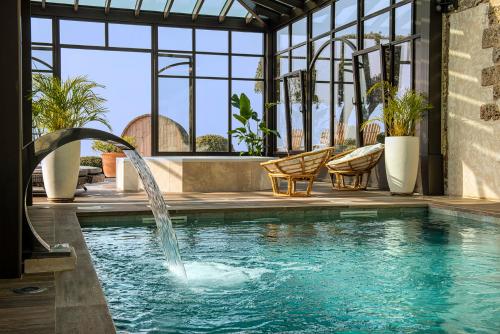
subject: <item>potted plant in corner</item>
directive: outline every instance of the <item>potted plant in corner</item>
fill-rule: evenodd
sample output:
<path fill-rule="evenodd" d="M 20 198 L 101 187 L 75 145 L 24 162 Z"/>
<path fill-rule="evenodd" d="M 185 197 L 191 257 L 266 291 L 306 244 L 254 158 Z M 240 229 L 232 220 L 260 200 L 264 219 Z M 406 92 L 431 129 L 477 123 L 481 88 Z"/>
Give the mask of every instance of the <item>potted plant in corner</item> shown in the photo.
<path fill-rule="evenodd" d="M 385 165 L 389 188 L 392 194 L 412 194 L 415 186 L 418 171 L 419 151 L 419 137 L 416 136 L 416 127 L 423 117 L 424 113 L 432 107 L 423 95 L 413 90 L 407 90 L 402 94 L 398 94 L 398 87 L 393 86 L 389 82 L 383 81 L 374 85 L 368 90 L 367 94 L 381 93 L 385 99 L 382 116 L 374 118 L 362 124 L 363 130 L 369 122 L 380 122 L 385 124 L 387 136 L 385 139 Z"/>
<path fill-rule="evenodd" d="M 246 154 L 250 156 L 262 156 L 264 145 L 264 139 L 271 134 L 281 137 L 277 131 L 267 128 L 265 121 L 260 119 L 257 112 L 252 109 L 249 98 L 242 92 L 240 95 L 234 94 L 231 99 L 232 106 L 238 109 L 239 113 L 233 114 L 233 117 L 241 123 L 241 126 L 228 132 L 231 135 L 238 139 L 238 144 L 243 142 L 247 145 L 248 152 L 241 152 L 240 155 Z M 274 103 L 266 104 L 266 109 L 276 104 Z"/>
<path fill-rule="evenodd" d="M 109 178 L 116 177 L 116 159 L 120 157 L 126 157 L 122 150 L 113 144 L 101 141 L 94 141 L 92 145 L 92 149 L 98 152 L 101 152 L 102 166 L 105 177 Z M 136 146 L 135 138 L 130 136 L 123 136 L 122 138 L 133 146 Z"/>
<path fill-rule="evenodd" d="M 63 129 L 82 127 L 91 122 L 98 122 L 111 129 L 104 115 L 108 110 L 103 106 L 106 100 L 94 92 L 95 88 L 105 88 L 81 76 L 62 81 L 58 78 L 41 74 L 34 74 L 33 79 L 32 104 L 33 124 L 39 135 Z M 67 202 L 73 200 L 78 178 L 80 162 L 80 141 L 66 144 L 48 155 L 42 162 L 42 169 L 44 184 L 48 200 L 52 201 Z"/>

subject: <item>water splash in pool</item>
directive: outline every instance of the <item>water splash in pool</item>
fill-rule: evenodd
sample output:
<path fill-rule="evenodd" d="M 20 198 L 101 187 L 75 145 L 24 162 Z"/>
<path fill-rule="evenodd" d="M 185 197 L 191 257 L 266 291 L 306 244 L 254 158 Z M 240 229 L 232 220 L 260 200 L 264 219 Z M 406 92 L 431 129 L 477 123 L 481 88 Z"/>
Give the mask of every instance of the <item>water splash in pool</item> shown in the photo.
<path fill-rule="evenodd" d="M 144 188 L 148 196 L 152 211 L 155 218 L 162 249 L 167 259 L 167 264 L 170 271 L 179 276 L 185 279 L 187 278 L 185 269 L 181 259 L 176 235 L 172 225 L 168 210 L 167 205 L 157 184 L 148 166 L 139 154 L 135 151 L 129 150 L 125 150 L 124 152 L 130 160 L 141 178 Z"/>

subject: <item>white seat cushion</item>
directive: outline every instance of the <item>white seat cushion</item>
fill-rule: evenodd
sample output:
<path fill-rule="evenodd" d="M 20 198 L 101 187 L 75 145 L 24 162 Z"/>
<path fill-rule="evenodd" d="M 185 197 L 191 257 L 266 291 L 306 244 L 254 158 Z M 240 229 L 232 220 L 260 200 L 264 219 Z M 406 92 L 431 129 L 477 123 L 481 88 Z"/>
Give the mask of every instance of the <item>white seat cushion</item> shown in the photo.
<path fill-rule="evenodd" d="M 337 159 L 331 161 L 327 163 L 328 166 L 332 166 L 332 167 L 347 161 L 374 153 L 384 149 L 384 145 L 380 143 L 377 144 L 371 145 L 358 148 L 355 150 L 344 156 Z"/>

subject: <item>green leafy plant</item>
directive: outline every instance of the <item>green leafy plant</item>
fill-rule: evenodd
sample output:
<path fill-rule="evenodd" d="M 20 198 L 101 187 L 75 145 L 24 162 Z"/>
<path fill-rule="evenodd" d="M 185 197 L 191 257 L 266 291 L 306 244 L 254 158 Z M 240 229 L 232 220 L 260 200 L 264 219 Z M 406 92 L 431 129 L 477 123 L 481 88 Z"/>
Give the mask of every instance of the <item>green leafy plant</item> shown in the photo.
<path fill-rule="evenodd" d="M 220 135 L 212 134 L 203 135 L 196 138 L 196 150 L 199 152 L 226 152 L 228 149 L 228 139 Z"/>
<path fill-rule="evenodd" d="M 385 124 L 387 132 L 389 136 L 415 136 L 416 126 L 423 117 L 424 113 L 432 108 L 432 105 L 427 102 L 425 96 L 413 90 L 407 90 L 402 95 L 398 95 L 398 87 L 392 85 L 386 81 L 381 81 L 372 86 L 366 94 L 382 94 L 385 99 L 382 116 L 371 119 L 363 123 L 361 129 L 362 131 L 369 123 L 376 122 L 380 122 Z"/>
<path fill-rule="evenodd" d="M 87 79 L 86 77 L 80 76 L 62 81 L 59 78 L 41 74 L 33 74 L 33 88 L 31 96 L 32 103 L 33 123 L 34 127 L 40 135 L 45 133 L 68 128 L 82 127 L 90 122 L 97 122 L 102 124 L 111 130 L 111 127 L 104 115 L 108 110 L 103 106 L 107 100 L 93 91 L 97 88 L 103 88 L 105 87 Z"/>
<path fill-rule="evenodd" d="M 112 143 L 97 140 L 93 142 L 92 147 L 93 150 L 103 153 L 118 153 L 122 152 L 122 150 Z M 136 142 L 135 137 L 129 136 L 122 136 L 122 140 L 123 139 L 130 144 L 135 147 L 136 147 Z"/>
<path fill-rule="evenodd" d="M 86 166 L 102 168 L 102 161 L 101 157 L 93 156 L 86 156 L 80 158 L 80 165 L 82 166 Z"/>
<path fill-rule="evenodd" d="M 228 132 L 231 135 L 238 140 L 238 144 L 243 142 L 247 145 L 248 151 L 242 153 L 239 155 L 262 156 L 264 143 L 264 139 L 269 135 L 273 134 L 279 137 L 280 136 L 277 131 L 267 128 L 265 122 L 259 118 L 257 113 L 252 109 L 250 101 L 244 93 L 241 93 L 240 96 L 234 94 L 231 99 L 232 106 L 238 109 L 239 113 L 232 114 L 234 118 L 241 123 L 241 126 Z M 266 109 L 276 105 L 273 103 L 266 104 Z M 255 133 L 252 128 L 256 129 Z"/>

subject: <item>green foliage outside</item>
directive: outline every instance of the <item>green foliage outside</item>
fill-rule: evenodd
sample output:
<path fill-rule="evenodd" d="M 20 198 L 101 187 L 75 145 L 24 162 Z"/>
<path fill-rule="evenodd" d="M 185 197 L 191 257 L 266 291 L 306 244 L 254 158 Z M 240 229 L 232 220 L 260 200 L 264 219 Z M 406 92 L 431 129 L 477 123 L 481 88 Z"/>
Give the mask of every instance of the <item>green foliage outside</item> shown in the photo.
<path fill-rule="evenodd" d="M 88 166 L 102 168 L 102 160 L 100 157 L 94 156 L 86 156 L 80 158 L 80 165 L 83 166 Z"/>
<path fill-rule="evenodd" d="M 264 139 L 269 135 L 273 134 L 279 137 L 279 133 L 266 127 L 265 121 L 259 118 L 257 112 L 254 111 L 251 106 L 250 101 L 246 95 L 243 93 L 239 96 L 235 93 L 231 99 L 232 106 L 238 109 L 239 113 L 232 114 L 234 118 L 241 123 L 241 126 L 228 132 L 231 135 L 238 140 L 238 144 L 243 142 L 247 145 L 248 151 L 246 152 L 241 152 L 241 155 L 262 156 L 264 143 Z M 266 108 L 272 106 L 272 104 L 267 104 Z M 251 129 L 253 128 L 258 130 L 255 132 Z"/>
<path fill-rule="evenodd" d="M 62 81 L 58 78 L 41 74 L 33 74 L 33 90 L 31 96 L 32 104 L 33 126 L 39 136 L 40 135 L 62 129 L 82 127 L 91 122 L 97 122 L 102 124 L 111 130 L 111 126 L 105 117 L 107 110 L 104 105 L 106 99 L 94 92 L 95 88 L 103 88 L 105 87 L 89 80 L 85 77 L 79 76 Z"/>
<path fill-rule="evenodd" d="M 392 85 L 386 81 L 381 81 L 370 88 L 367 93 L 369 95 L 375 93 L 382 94 L 385 99 L 382 116 L 374 118 L 363 123 L 361 128 L 362 130 L 370 123 L 375 122 L 379 122 L 386 125 L 386 130 L 389 136 L 415 136 L 416 126 L 423 117 L 424 113 L 433 107 L 426 100 L 425 96 L 413 90 L 407 90 L 402 95 L 398 95 L 398 87 Z"/>
<path fill-rule="evenodd" d="M 196 150 L 199 152 L 228 152 L 228 139 L 220 135 L 208 134 L 209 135 L 204 135 L 196 138 Z"/>
<path fill-rule="evenodd" d="M 93 150 L 98 152 L 105 153 L 117 153 L 122 152 L 122 150 L 112 143 L 97 140 L 93 142 L 92 147 Z M 122 136 L 123 141 L 124 140 L 133 146 L 136 147 L 136 142 L 135 137 L 127 136 Z"/>

